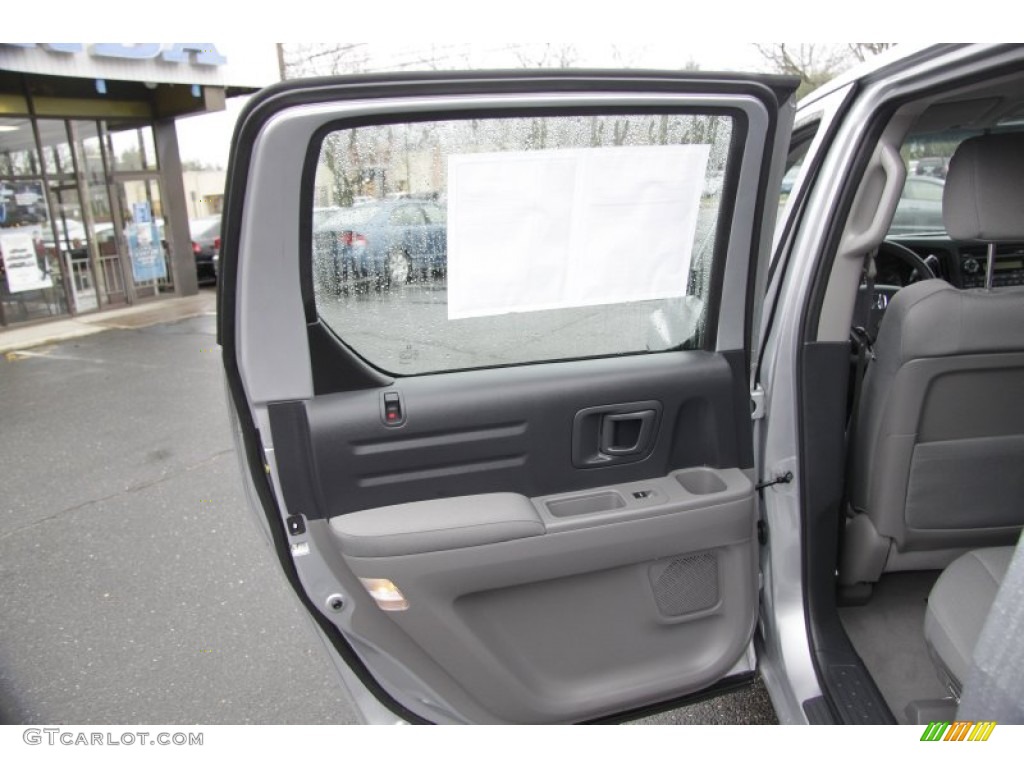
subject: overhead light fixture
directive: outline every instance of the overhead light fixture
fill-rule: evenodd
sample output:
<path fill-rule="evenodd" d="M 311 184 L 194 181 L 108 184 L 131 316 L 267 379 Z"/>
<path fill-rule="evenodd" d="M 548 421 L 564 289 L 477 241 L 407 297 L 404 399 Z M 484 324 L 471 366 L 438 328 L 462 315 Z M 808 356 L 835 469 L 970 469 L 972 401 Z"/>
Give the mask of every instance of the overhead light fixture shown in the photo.
<path fill-rule="evenodd" d="M 0 132 L 14 132 L 20 130 L 20 126 L 14 125 L 0 125 Z"/>

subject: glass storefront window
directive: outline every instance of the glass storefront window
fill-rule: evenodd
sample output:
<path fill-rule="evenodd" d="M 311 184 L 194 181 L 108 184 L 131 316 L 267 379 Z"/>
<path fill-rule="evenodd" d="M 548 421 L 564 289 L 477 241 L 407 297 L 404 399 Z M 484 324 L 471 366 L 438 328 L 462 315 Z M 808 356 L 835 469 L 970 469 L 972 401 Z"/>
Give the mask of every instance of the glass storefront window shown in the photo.
<path fill-rule="evenodd" d="M 147 125 L 124 128 L 120 126 L 108 125 L 107 141 L 108 155 L 116 171 L 132 171 L 157 170 L 157 161 L 153 136 L 151 127 Z"/>
<path fill-rule="evenodd" d="M 146 126 L 140 129 L 145 166 L 147 170 L 158 170 L 158 161 L 153 132 L 151 126 Z"/>
<path fill-rule="evenodd" d="M 81 155 L 83 165 L 82 169 L 90 186 L 105 184 L 105 179 L 103 159 L 97 122 L 92 121 L 75 121 L 73 125 L 82 150 Z"/>
<path fill-rule="evenodd" d="M 26 119 L 0 118 L 0 176 L 39 176 L 41 171 L 35 140 L 30 121 Z"/>
<path fill-rule="evenodd" d="M 74 130 L 81 147 L 80 156 L 89 191 L 89 201 L 101 255 L 116 255 L 117 251 L 112 232 L 113 226 L 112 208 L 104 168 L 104 161 L 98 124 L 93 121 L 74 121 Z M 101 236 L 101 232 L 109 232 L 105 238 Z"/>
<path fill-rule="evenodd" d="M 165 214 L 152 126 L 133 120 L 112 122 L 83 119 L 40 119 L 0 116 L 0 326 L 69 313 L 78 313 L 126 303 L 174 289 Z"/>
<path fill-rule="evenodd" d="M 124 181 L 120 183 L 123 215 L 137 294 L 144 295 L 139 289 L 151 287 L 156 292 L 168 289 L 173 285 L 172 265 L 169 256 L 168 231 L 160 191 L 160 185 L 156 179 Z"/>
<path fill-rule="evenodd" d="M 73 178 L 74 172 L 74 165 L 65 120 L 37 120 L 46 171 L 51 177 L 62 177 Z"/>
<path fill-rule="evenodd" d="M 64 314 L 67 310 L 45 187 L 42 179 L 0 180 L 0 319 L 4 324 Z"/>

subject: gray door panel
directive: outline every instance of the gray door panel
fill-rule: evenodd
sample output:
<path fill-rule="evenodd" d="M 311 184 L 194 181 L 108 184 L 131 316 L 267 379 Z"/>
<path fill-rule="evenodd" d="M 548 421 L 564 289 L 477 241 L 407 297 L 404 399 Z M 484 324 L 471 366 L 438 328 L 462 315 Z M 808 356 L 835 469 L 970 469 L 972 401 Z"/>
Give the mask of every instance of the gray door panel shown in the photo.
<path fill-rule="evenodd" d="M 749 646 L 756 612 L 756 551 L 754 494 L 736 436 L 746 425 L 746 401 L 738 399 L 730 362 L 717 352 L 674 353 L 411 377 L 382 388 L 322 396 L 304 403 L 276 403 L 269 409 L 277 466 L 290 510 L 317 525 L 329 518 L 336 579 L 354 585 L 346 594 L 345 620 L 356 648 L 376 659 L 382 647 L 394 647 L 393 632 L 418 650 L 414 673 L 449 704 L 433 704 L 487 722 L 560 722 L 585 720 L 700 690 L 727 673 Z M 646 457 L 634 463 L 578 466 L 573 460 L 579 412 L 633 412 L 637 403 L 660 412 Z M 391 579 L 409 603 L 408 611 L 382 612 L 358 579 Z M 379 407 L 385 393 L 399 393 L 403 422 L 400 429 L 389 426 Z M 604 429 L 590 435 L 599 450 Z"/>
<path fill-rule="evenodd" d="M 541 533 L 527 529 L 511 540 L 474 546 L 452 539 L 457 548 L 370 557 L 344 555 L 345 563 L 359 578 L 390 579 L 408 600 L 409 610 L 387 613 L 398 629 L 414 641 L 493 722 L 562 722 L 588 719 L 698 690 L 727 673 L 747 648 L 753 630 L 757 580 L 753 486 L 743 473 L 734 470 L 721 473 L 723 490 L 688 508 L 684 489 L 654 517 L 623 518 L 621 513 L 594 513 L 584 527 Z M 445 506 L 423 501 L 420 511 L 413 505 L 356 514 L 415 516 L 423 534 L 447 525 Z M 353 527 L 343 517 L 331 522 L 343 550 Z M 451 500 L 461 505 L 507 504 L 509 500 L 482 496 Z M 648 486 L 679 487 L 675 476 L 648 481 Z M 370 610 L 376 609 L 365 595 L 353 595 Z M 447 547 L 439 536 L 433 545 Z"/>

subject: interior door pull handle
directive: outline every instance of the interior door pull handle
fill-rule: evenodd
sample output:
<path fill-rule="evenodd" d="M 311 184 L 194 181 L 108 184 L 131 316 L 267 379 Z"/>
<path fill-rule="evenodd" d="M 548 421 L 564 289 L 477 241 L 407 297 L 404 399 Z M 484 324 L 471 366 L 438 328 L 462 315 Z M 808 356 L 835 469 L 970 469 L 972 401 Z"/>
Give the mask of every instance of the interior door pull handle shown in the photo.
<path fill-rule="evenodd" d="M 652 454 L 657 443 L 663 409 L 663 404 L 657 400 L 638 401 L 602 404 L 581 409 L 574 415 L 572 429 L 572 465 L 578 468 L 597 468 L 642 461 Z"/>
<path fill-rule="evenodd" d="M 653 409 L 628 413 L 606 414 L 602 420 L 600 444 L 599 449 L 601 453 L 611 456 L 631 455 L 646 450 L 652 436 L 656 413 Z"/>

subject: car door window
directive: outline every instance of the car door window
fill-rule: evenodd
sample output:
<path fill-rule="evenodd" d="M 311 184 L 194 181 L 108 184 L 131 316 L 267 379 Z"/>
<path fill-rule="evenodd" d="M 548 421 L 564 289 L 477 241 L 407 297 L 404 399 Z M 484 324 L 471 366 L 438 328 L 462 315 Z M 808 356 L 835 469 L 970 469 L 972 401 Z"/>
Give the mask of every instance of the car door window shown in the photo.
<path fill-rule="evenodd" d="M 405 374 L 698 347 L 704 344 L 710 283 L 716 264 L 715 242 L 727 195 L 727 182 L 737 149 L 732 115 L 710 114 L 619 114 L 432 121 L 335 130 L 321 141 L 313 198 L 343 208 L 360 195 L 383 196 L 399 184 L 411 194 L 445 201 L 399 206 L 387 218 L 390 229 L 428 223 L 444 225 L 443 237 L 397 243 L 397 233 L 371 225 L 331 231 L 336 236 L 313 239 L 314 274 L 319 317 L 373 365 L 387 372 Z"/>
<path fill-rule="evenodd" d="M 942 200 L 949 161 L 957 145 L 973 133 L 964 131 L 918 135 L 913 134 L 904 141 L 901 151 L 908 172 L 901 195 L 888 232 L 889 236 L 924 234 L 945 235 L 945 227 L 942 215 Z"/>

